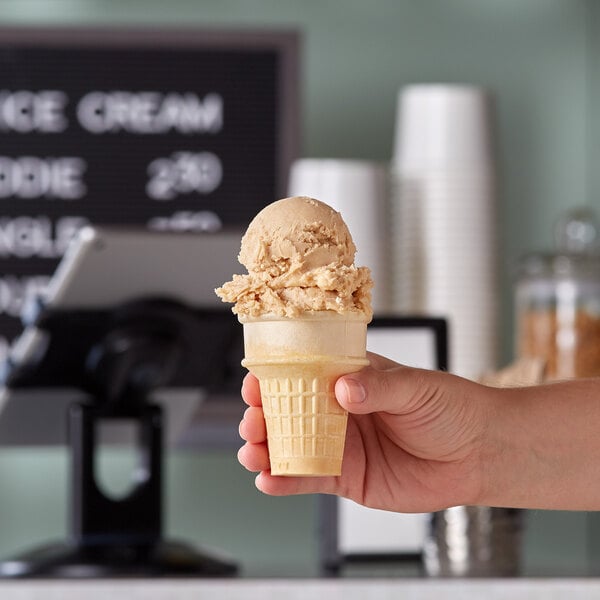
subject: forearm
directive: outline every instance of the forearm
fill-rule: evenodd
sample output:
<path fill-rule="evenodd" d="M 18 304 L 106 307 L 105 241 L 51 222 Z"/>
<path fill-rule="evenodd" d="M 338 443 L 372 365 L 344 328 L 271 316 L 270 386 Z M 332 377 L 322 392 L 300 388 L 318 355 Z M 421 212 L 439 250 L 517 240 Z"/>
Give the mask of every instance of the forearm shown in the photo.
<path fill-rule="evenodd" d="M 483 479 L 481 505 L 573 510 L 600 510 L 600 379 L 588 379 L 517 389 L 489 390 L 489 418 L 482 446 L 482 475 Z"/>

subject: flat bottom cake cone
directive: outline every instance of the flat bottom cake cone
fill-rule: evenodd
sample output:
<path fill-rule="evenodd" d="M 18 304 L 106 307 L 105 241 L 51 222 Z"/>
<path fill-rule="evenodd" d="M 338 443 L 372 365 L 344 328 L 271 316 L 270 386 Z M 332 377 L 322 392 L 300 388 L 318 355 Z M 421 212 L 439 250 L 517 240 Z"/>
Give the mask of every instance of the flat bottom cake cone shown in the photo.
<path fill-rule="evenodd" d="M 268 317 L 253 319 L 240 319 L 244 326 L 245 359 L 243 363 L 259 380 L 266 424 L 271 471 L 275 475 L 340 475 L 346 434 L 347 414 L 335 400 L 334 387 L 337 378 L 343 374 L 359 370 L 368 364 L 366 357 L 366 319 L 356 316 L 348 316 L 327 312 L 318 312 L 295 319 Z"/>

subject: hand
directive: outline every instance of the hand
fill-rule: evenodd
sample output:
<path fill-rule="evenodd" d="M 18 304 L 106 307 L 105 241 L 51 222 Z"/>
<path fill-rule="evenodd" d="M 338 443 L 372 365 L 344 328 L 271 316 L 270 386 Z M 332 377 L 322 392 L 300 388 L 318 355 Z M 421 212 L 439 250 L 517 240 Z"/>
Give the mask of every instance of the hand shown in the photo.
<path fill-rule="evenodd" d="M 344 496 L 366 506 L 402 512 L 428 512 L 460 504 L 477 504 L 483 484 L 482 442 L 489 419 L 489 408 L 484 391 L 493 392 L 491 388 L 448 374 L 405 367 L 377 355 L 369 354 L 371 365 L 359 372 L 343 376 L 336 383 L 335 390 L 338 401 L 349 413 L 342 474 L 338 477 L 278 477 L 270 475 L 265 423 L 257 378 L 248 373 L 242 387 L 242 397 L 249 406 L 240 425 L 240 435 L 246 442 L 237 455 L 240 463 L 251 471 L 260 472 L 256 479 L 256 486 L 265 493 L 273 495 L 312 493 L 326 493 Z"/>

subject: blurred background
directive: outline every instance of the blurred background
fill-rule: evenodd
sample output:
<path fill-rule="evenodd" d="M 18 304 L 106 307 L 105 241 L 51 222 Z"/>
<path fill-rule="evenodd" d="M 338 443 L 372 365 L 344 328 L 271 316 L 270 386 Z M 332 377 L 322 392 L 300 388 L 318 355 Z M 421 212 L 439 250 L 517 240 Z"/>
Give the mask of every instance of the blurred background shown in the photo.
<path fill-rule="evenodd" d="M 496 368 L 513 361 L 515 340 L 514 285 L 517 260 L 525 253 L 553 248 L 555 223 L 565 211 L 577 207 L 600 208 L 600 174 L 596 164 L 600 158 L 600 5 L 593 0 L 327 0 L 303 2 L 255 0 L 1 0 L 0 23 L 3 27 L 142 27 L 150 30 L 170 27 L 296 30 L 300 36 L 299 110 L 300 157 L 354 159 L 389 164 L 393 156 L 399 89 L 421 83 L 468 84 L 483 87 L 493 95 L 495 101 L 494 140 L 496 183 L 495 233 L 498 250 L 498 357 Z M 317 570 L 317 502 L 314 497 L 267 498 L 254 491 L 253 476 L 238 466 L 233 448 L 170 451 L 167 460 L 167 532 L 174 536 L 226 549 L 250 570 L 283 574 L 314 574 Z M 66 455 L 62 447 L 0 449 L 0 555 L 8 555 L 46 539 L 62 537 L 65 529 Z M 600 557 L 599 524 L 588 514 L 532 511 L 528 514 L 525 544 L 525 572 L 558 574 L 584 570 Z M 107 466 L 117 479 L 130 468 L 127 459 L 114 450 Z"/>

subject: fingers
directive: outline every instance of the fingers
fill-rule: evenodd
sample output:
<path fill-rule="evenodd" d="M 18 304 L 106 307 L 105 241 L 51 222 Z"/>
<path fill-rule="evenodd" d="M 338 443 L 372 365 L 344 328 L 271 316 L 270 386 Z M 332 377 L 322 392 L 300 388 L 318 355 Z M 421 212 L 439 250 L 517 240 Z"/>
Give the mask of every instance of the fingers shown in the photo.
<path fill-rule="evenodd" d="M 264 442 L 266 439 L 266 426 L 262 409 L 263 408 L 250 406 L 246 410 L 243 418 L 239 426 L 239 434 L 241 438 L 248 442 L 256 444 Z"/>
<path fill-rule="evenodd" d="M 264 471 L 270 469 L 270 466 L 268 450 L 266 442 L 262 443 L 256 444 L 247 443 L 238 450 L 238 460 L 248 471 L 255 472 Z"/>
<path fill-rule="evenodd" d="M 248 470 L 254 472 L 262 471 L 270 468 L 269 458 L 267 444 L 266 426 L 262 409 L 260 406 L 249 406 L 246 410 L 243 418 L 239 426 L 239 436 L 247 442 L 238 452 L 238 461 Z M 248 398 L 253 399 L 255 398 L 254 382 L 250 379 L 247 383 L 243 384 L 247 387 Z"/>
<path fill-rule="evenodd" d="M 248 471 L 255 472 L 268 470 L 270 466 L 268 450 L 266 440 L 266 427 L 262 407 L 258 380 L 249 372 L 244 378 L 241 392 L 243 400 L 249 405 L 239 426 L 239 435 L 247 442 L 238 450 L 238 460 Z"/>
<path fill-rule="evenodd" d="M 247 373 L 242 382 L 241 394 L 244 402 L 250 406 L 262 406 L 258 379 L 250 373 Z"/>

